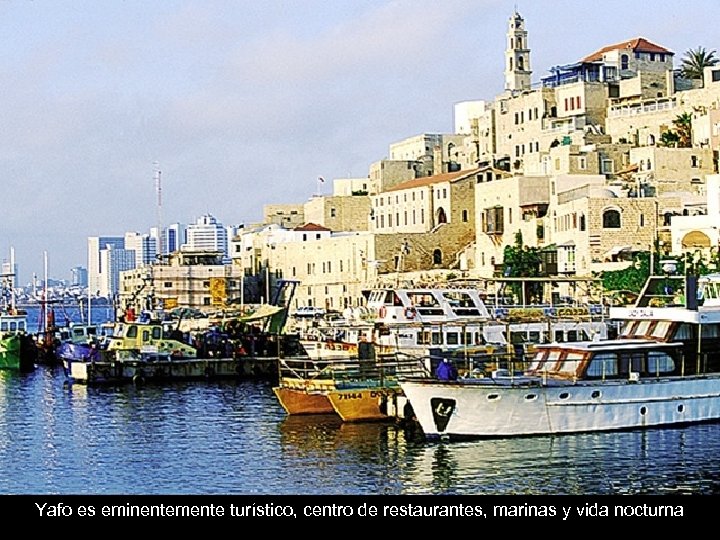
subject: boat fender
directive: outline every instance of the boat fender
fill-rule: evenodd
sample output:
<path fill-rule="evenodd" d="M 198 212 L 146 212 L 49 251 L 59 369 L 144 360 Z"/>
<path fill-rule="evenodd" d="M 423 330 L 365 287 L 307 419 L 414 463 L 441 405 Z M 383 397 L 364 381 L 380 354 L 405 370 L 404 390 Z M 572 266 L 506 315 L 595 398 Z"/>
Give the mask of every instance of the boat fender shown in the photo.
<path fill-rule="evenodd" d="M 378 313 L 379 318 L 385 318 L 387 311 L 385 307 L 386 306 L 381 306 Z"/>
<path fill-rule="evenodd" d="M 140 374 L 135 374 L 132 378 L 132 382 L 137 385 L 141 385 L 145 383 L 145 379 L 142 373 L 138 373 Z"/>

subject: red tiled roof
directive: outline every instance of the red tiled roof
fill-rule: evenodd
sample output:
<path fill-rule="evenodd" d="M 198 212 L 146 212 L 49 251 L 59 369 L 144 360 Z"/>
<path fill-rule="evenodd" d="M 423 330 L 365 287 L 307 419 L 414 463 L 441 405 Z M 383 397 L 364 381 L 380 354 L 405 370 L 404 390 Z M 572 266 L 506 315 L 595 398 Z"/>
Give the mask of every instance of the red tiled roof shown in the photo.
<path fill-rule="evenodd" d="M 464 170 L 448 173 L 444 173 L 431 176 L 417 178 L 405 181 L 383 191 L 385 192 L 389 192 L 425 186 L 443 182 L 451 182 L 477 173 L 481 169 L 473 169 L 471 170 Z"/>
<path fill-rule="evenodd" d="M 663 47 L 653 43 L 641 37 L 640 37 L 604 47 L 582 59 L 583 62 L 591 62 L 601 60 L 605 52 L 628 49 L 634 52 L 663 53 L 673 55 L 673 52 Z"/>
<path fill-rule="evenodd" d="M 299 231 L 330 231 L 332 230 L 322 226 L 314 223 L 307 223 L 292 230 Z"/>

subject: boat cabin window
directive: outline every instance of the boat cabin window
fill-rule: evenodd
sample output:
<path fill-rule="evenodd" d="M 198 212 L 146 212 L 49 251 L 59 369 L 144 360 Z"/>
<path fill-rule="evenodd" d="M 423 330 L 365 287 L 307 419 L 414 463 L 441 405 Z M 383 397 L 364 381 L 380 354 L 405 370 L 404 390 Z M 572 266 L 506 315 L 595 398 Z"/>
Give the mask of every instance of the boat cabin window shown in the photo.
<path fill-rule="evenodd" d="M 142 334 L 142 342 L 145 343 L 149 342 L 150 338 L 150 333 L 148 329 L 143 329 Z"/>
<path fill-rule="evenodd" d="M 554 339 L 554 341 L 560 343 L 565 341 L 565 335 L 564 331 L 560 329 L 561 330 L 555 330 Z"/>
<path fill-rule="evenodd" d="M 442 294 L 447 301 L 454 313 L 459 316 L 479 316 L 484 315 L 477 306 L 475 301 L 468 292 L 460 291 L 451 291 Z"/>
<path fill-rule="evenodd" d="M 549 351 L 542 361 L 534 368 L 536 371 L 543 372 L 553 371 L 561 355 L 561 351 Z M 532 362 L 535 364 L 535 361 Z"/>
<path fill-rule="evenodd" d="M 576 375 L 581 362 L 585 357 L 584 353 L 580 352 L 568 352 L 563 359 L 563 360 L 558 371 L 562 373 L 572 375 Z"/>
<path fill-rule="evenodd" d="M 459 336 L 457 332 L 448 332 L 446 335 L 446 343 L 449 345 L 455 345 L 459 344 Z"/>
<path fill-rule="evenodd" d="M 428 331 L 421 331 L 417 332 L 417 344 L 422 345 L 429 345 L 431 342 L 431 333 Z"/>
<path fill-rule="evenodd" d="M 155 341 L 156 340 L 162 339 L 162 328 L 160 327 L 153 327 L 152 330 L 152 337 Z"/>
<path fill-rule="evenodd" d="M 443 337 L 441 332 L 432 332 L 431 337 L 431 344 L 434 345 L 439 345 L 443 344 Z"/>
<path fill-rule="evenodd" d="M 679 327 L 676 333 L 673 337 L 673 339 L 680 341 L 688 340 L 693 339 L 692 325 L 686 323 L 682 323 Z"/>
<path fill-rule="evenodd" d="M 637 336 L 646 336 L 650 333 L 648 331 L 652 321 L 648 320 L 643 320 L 638 323 L 637 327 L 633 333 Z"/>
<path fill-rule="evenodd" d="M 126 337 L 131 338 L 136 338 L 138 333 L 138 327 L 135 325 L 130 325 L 127 329 Z"/>
<path fill-rule="evenodd" d="M 704 338 L 718 338 L 718 324 L 707 324 L 701 326 L 701 336 Z"/>
<path fill-rule="evenodd" d="M 671 323 L 668 321 L 658 321 L 654 327 L 651 332 L 651 337 L 658 339 L 666 339 L 669 337 L 668 333 L 670 329 Z"/>
<path fill-rule="evenodd" d="M 567 335 L 567 340 L 571 342 L 576 341 L 578 341 L 578 334 L 576 330 L 568 330 Z"/>
<path fill-rule="evenodd" d="M 537 371 L 544 361 L 547 353 L 544 349 L 536 352 L 528 368 L 528 371 L 531 372 Z"/>
<path fill-rule="evenodd" d="M 18 326 L 17 321 L 11 321 L 10 324 L 10 330 L 11 332 L 15 332 L 18 330 Z"/>
<path fill-rule="evenodd" d="M 657 375 L 671 373 L 675 371 L 675 361 L 670 355 L 662 351 L 650 351 L 648 354 L 647 363 L 648 373 L 651 375 Z"/>
<path fill-rule="evenodd" d="M 644 352 L 638 352 L 624 351 L 620 353 L 618 369 L 619 374 L 622 376 L 627 376 L 631 371 L 640 373 L 644 372 L 644 364 L 645 356 Z"/>
<path fill-rule="evenodd" d="M 586 372 L 586 377 L 591 378 L 597 378 L 616 377 L 618 373 L 617 370 L 617 354 L 612 352 L 601 352 L 594 355 L 591 360 Z"/>
<path fill-rule="evenodd" d="M 634 321 L 630 321 L 626 323 L 625 324 L 621 331 L 621 336 L 626 337 L 627 337 L 633 334 L 633 327 L 635 326 L 635 322 Z"/>

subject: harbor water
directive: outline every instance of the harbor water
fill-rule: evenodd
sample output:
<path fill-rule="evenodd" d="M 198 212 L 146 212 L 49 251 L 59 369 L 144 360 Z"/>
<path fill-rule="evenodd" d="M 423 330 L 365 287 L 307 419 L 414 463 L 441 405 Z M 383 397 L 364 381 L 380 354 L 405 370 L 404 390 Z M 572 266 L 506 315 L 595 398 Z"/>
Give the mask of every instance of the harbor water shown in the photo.
<path fill-rule="evenodd" d="M 40 366 L 30 374 L 0 372 L 0 494 L 101 494 L 128 495 L 193 494 L 238 495 L 503 494 L 536 495 L 675 494 L 712 494 L 720 492 L 720 423 L 668 429 L 447 443 L 426 443 L 417 431 L 389 423 L 343 423 L 334 416 L 287 417 L 273 395 L 269 382 L 246 380 L 188 382 L 154 386 L 89 387 L 65 384 L 62 369 Z"/>
<path fill-rule="evenodd" d="M 287 417 L 266 380 L 197 381 L 162 385 L 93 387 L 67 384 L 62 367 L 39 366 L 28 374 L 0 371 L 0 493 L 33 495 L 62 494 L 145 495 L 405 495 L 531 495 L 720 494 L 720 423 L 636 431 L 442 443 L 427 443 L 417 428 L 390 423 L 344 423 L 334 415 Z M 111 311 L 92 308 L 94 322 L 108 321 Z M 37 312 L 30 311 L 31 330 L 39 317 Z M 79 313 L 66 311 L 71 320 L 80 320 Z"/>

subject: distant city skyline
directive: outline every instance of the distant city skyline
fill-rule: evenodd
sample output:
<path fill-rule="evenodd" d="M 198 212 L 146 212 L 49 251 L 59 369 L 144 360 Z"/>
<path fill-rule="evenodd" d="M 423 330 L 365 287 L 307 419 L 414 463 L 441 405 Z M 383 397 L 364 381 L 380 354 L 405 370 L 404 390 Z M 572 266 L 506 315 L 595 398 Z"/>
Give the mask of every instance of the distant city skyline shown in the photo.
<path fill-rule="evenodd" d="M 503 89 L 506 21 L 516 7 L 526 21 L 532 53 L 533 84 L 555 66 L 573 62 L 605 45 L 640 36 L 674 51 L 677 67 L 686 50 L 700 46 L 716 51 L 720 44 L 712 22 L 720 12 L 720 5 L 710 1 L 671 2 L 528 2 L 451 0 L 439 3 L 428 0 L 322 2 L 167 1 L 155 4 L 132 0 L 100 3 L 78 0 L 71 5 L 37 0 L 0 3 L 1 71 L 5 83 L 0 111 L 4 120 L 0 136 L 5 206 L 0 236 L 0 260 L 7 260 L 13 246 L 21 284 L 43 274 L 44 251 L 48 253 L 49 277 L 70 280 L 72 267 L 87 267 L 87 240 L 90 236 L 147 233 L 159 224 L 190 223 L 209 213 L 226 225 L 260 221 L 264 204 L 303 203 L 318 191 L 330 194 L 333 178 L 367 176 L 369 164 L 387 156 L 389 144 L 420 133 L 452 133 L 454 103 L 476 99 L 493 100 Z M 162 170 L 162 213 L 157 213 L 156 170 Z"/>

